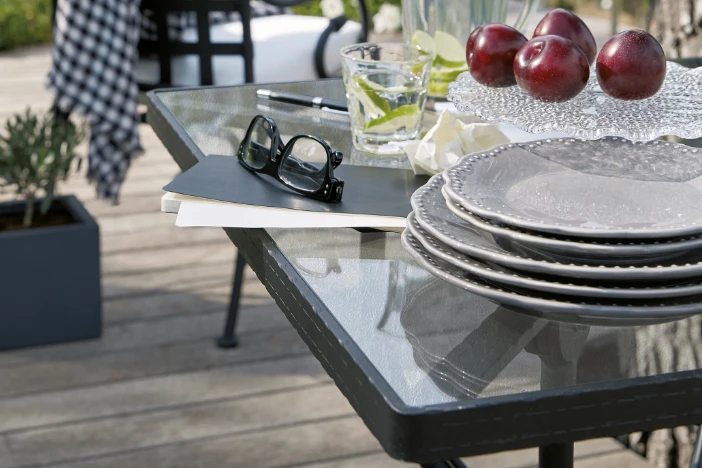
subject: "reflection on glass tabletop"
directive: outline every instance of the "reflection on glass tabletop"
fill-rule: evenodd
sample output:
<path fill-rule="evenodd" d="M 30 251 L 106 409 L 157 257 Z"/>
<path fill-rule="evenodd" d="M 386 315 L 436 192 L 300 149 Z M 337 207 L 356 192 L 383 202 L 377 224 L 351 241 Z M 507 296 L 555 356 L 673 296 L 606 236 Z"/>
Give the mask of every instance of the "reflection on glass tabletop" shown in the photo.
<path fill-rule="evenodd" d="M 278 246 L 346 331 L 406 404 L 420 407 L 448 402 L 533 391 L 546 387 L 560 387 L 591 382 L 607 381 L 676 371 L 672 362 L 660 361 L 655 357 L 674 347 L 678 352 L 695 354 L 702 345 L 702 318 L 698 316 L 668 324 L 632 327 L 593 327 L 563 324 L 524 316 L 499 307 L 483 298 L 465 291 L 437 278 L 416 264 L 401 246 L 399 234 L 363 234 L 348 230 L 305 230 L 306 242 L 301 242 L 297 231 L 271 230 L 270 234 Z M 571 367 L 570 378 L 546 380 L 543 366 L 563 369 L 564 364 Z M 690 359 L 691 370 L 700 367 L 699 359 Z M 554 354 L 559 356 L 558 362 L 552 362 Z"/>

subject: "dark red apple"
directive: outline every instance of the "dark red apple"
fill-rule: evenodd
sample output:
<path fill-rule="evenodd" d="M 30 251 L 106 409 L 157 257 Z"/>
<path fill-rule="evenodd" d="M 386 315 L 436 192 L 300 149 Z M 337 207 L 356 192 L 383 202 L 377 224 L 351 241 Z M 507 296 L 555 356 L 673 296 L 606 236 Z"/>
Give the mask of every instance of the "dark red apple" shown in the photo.
<path fill-rule="evenodd" d="M 467 57 L 471 75 L 477 82 L 490 87 L 504 87 L 516 85 L 512 64 L 518 50 L 527 40 L 525 36 L 515 29 L 503 24 L 488 24 L 480 27 L 478 32 L 473 32 L 467 44 Z"/>
<path fill-rule="evenodd" d="M 664 81 L 666 73 L 666 58 L 663 49 L 654 37 L 642 30 L 628 30 L 615 35 L 605 43 L 597 58 L 596 71 L 598 82 L 603 91 L 614 98 L 625 100 L 636 100 L 643 99 L 653 96 L 661 87 Z"/>
<path fill-rule="evenodd" d="M 535 29 L 533 37 L 548 35 L 554 35 L 563 37 L 572 41 L 581 49 L 587 58 L 590 65 L 594 63 L 597 52 L 596 42 L 591 32 L 584 22 L 576 15 L 566 10 L 558 8 L 551 11 L 543 17 Z"/>
<path fill-rule="evenodd" d="M 476 28 L 470 35 L 467 42 L 466 47 L 466 61 L 469 65 L 471 59 L 475 42 L 478 36 L 485 25 L 481 25 Z"/>
<path fill-rule="evenodd" d="M 537 99 L 548 102 L 561 102 L 573 98 L 583 90 L 589 78 L 590 71 L 589 64 L 585 55 L 580 48 L 571 41 L 562 37 L 553 35 L 548 35 L 533 38 L 521 47 L 516 56 L 513 63 L 516 80 L 520 88 L 529 95 Z"/>

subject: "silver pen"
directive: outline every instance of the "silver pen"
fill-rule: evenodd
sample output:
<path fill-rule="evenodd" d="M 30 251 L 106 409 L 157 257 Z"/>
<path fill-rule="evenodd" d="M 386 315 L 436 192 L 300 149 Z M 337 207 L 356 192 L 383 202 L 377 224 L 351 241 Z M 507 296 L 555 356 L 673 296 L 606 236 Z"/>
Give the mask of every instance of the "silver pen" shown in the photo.
<path fill-rule="evenodd" d="M 315 97 L 286 92 L 268 90 L 264 89 L 259 89 L 256 93 L 258 98 L 299 105 L 344 113 L 348 112 L 348 107 L 346 102 L 338 101 L 320 97 Z"/>

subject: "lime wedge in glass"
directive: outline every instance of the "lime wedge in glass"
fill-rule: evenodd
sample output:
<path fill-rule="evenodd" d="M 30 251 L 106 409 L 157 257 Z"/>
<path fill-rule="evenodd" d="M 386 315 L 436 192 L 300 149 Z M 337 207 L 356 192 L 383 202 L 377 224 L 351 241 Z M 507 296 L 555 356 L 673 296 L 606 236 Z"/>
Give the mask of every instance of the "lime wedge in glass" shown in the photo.
<path fill-rule="evenodd" d="M 377 93 L 381 92 L 390 93 L 401 93 L 409 91 L 407 86 L 397 86 L 385 87 L 373 81 L 369 80 L 362 80 L 364 79 L 359 77 L 357 78 L 363 82 L 365 87 L 371 91 Z M 379 96 L 381 99 L 383 97 Z"/>
<path fill-rule="evenodd" d="M 434 50 L 436 54 L 434 61 L 435 64 L 450 68 L 466 67 L 466 58 L 465 47 L 454 37 L 442 31 L 437 31 L 434 38 Z"/>
<path fill-rule="evenodd" d="M 379 118 L 368 121 L 365 125 L 364 130 L 371 130 L 378 133 L 388 133 L 396 131 L 402 128 L 415 129 L 418 124 L 421 117 L 421 112 L 419 108 L 416 104 L 410 104 L 401 106 Z"/>
<path fill-rule="evenodd" d="M 434 38 L 432 38 L 428 33 L 418 30 L 413 33 L 412 38 L 412 43 L 420 49 L 420 52 L 426 55 L 430 54 L 434 52 L 435 44 Z"/>
<path fill-rule="evenodd" d="M 441 71 L 431 70 L 430 80 L 445 81 L 454 81 L 460 74 L 469 70 L 467 67 L 462 67 L 455 69 L 442 69 Z"/>
<path fill-rule="evenodd" d="M 378 94 L 378 91 L 383 90 L 383 87 L 374 88 L 369 82 L 358 76 L 351 77 L 361 90 L 357 94 L 358 98 L 363 102 L 364 106 L 374 111 L 375 114 L 383 115 L 390 112 L 390 106 L 386 100 Z M 372 103 L 372 106 L 368 104 L 368 102 Z"/>
<path fill-rule="evenodd" d="M 448 85 L 448 82 L 430 82 L 428 90 L 428 95 L 435 97 L 446 97 Z"/>

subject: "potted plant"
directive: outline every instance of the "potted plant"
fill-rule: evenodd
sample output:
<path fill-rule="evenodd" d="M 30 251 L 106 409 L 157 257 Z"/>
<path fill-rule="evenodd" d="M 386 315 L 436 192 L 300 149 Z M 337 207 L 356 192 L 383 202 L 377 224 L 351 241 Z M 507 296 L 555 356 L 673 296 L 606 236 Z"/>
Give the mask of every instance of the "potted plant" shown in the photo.
<path fill-rule="evenodd" d="M 4 132 L 0 131 L 0 189 L 4 192 L 12 189 L 20 200 L 0 203 L 0 349 L 6 349 L 100 337 L 102 324 L 98 225 L 74 196 L 55 197 L 56 183 L 66 179 L 74 166 L 81 166 L 76 150 L 85 135 L 84 131 L 69 120 L 54 118 L 52 114 L 37 115 L 28 110 L 24 114 L 16 115 L 7 122 Z"/>

